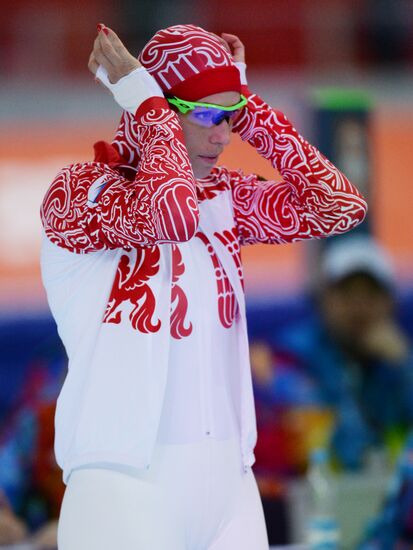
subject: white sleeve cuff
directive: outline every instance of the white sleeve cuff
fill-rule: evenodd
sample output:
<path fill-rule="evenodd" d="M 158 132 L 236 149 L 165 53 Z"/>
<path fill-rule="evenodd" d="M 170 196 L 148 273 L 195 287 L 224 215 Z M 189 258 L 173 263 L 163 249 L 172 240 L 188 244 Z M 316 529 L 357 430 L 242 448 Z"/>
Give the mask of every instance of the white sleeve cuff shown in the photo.
<path fill-rule="evenodd" d="M 246 70 L 246 64 L 243 62 L 235 62 L 235 65 L 238 69 L 240 73 L 241 84 L 243 85 L 247 85 Z"/>
<path fill-rule="evenodd" d="M 116 102 L 125 110 L 133 114 L 135 114 L 139 106 L 147 99 L 151 97 L 164 97 L 162 90 L 156 81 L 144 67 L 139 67 L 124 77 L 114 84 L 110 83 L 106 69 L 100 65 L 97 70 L 96 76 L 112 93 Z"/>

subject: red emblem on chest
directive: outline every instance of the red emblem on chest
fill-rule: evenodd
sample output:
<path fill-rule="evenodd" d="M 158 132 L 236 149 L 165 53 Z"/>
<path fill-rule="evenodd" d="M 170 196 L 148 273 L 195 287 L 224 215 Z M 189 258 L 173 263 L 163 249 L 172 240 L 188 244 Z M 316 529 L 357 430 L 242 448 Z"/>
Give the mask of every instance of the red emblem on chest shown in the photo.
<path fill-rule="evenodd" d="M 156 247 L 138 249 L 130 255 L 125 254 L 121 256 L 103 321 L 105 323 L 121 324 L 123 314 L 127 315 L 131 324 L 134 329 L 144 333 L 155 333 L 161 328 L 161 319 L 154 319 L 156 304 L 155 297 L 149 283 L 150 279 L 159 273 L 160 247 Z M 177 244 L 172 244 L 172 275 L 170 321 L 170 328 L 171 336 L 176 339 L 181 339 L 190 335 L 193 330 L 193 324 L 186 319 L 188 311 L 188 297 L 179 282 L 185 271 L 185 266 L 180 249 Z M 195 235 L 205 244 L 213 265 L 217 289 L 218 314 L 219 320 L 223 327 L 228 328 L 232 326 L 236 315 L 238 306 L 233 289 L 226 273 L 212 245 L 204 233 L 199 232 Z M 215 234 L 216 238 L 222 242 L 234 259 L 242 283 L 242 272 L 239 243 L 234 229 Z"/>
<path fill-rule="evenodd" d="M 152 321 L 156 305 L 154 295 L 148 283 L 149 279 L 158 273 L 160 256 L 159 247 L 155 247 L 136 250 L 136 256 L 135 261 L 127 255 L 122 255 L 117 270 L 111 293 L 104 317 L 103 322 L 119 324 L 121 321 L 123 312 L 122 304 L 129 302 L 132 308 L 129 314 L 129 319 L 133 328 L 143 333 L 158 332 L 162 322 L 158 319 L 154 324 Z"/>

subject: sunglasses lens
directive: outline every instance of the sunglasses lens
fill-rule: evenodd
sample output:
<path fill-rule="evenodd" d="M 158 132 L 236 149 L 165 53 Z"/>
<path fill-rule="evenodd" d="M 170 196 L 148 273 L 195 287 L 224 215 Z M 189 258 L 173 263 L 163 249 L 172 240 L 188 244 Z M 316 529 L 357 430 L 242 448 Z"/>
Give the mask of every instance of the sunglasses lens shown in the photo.
<path fill-rule="evenodd" d="M 235 117 L 239 112 L 239 110 L 234 111 L 230 111 L 220 110 L 216 108 L 196 108 L 188 114 L 189 118 L 194 122 L 202 126 L 208 127 L 212 127 L 214 125 L 219 125 L 223 120 L 227 120 L 228 123 L 235 118 Z"/>
<path fill-rule="evenodd" d="M 192 121 L 201 126 L 210 127 L 214 125 L 214 113 L 212 109 L 204 108 L 196 108 L 189 112 L 188 116 Z"/>
<path fill-rule="evenodd" d="M 218 112 L 213 118 L 214 122 L 215 125 L 219 125 L 223 120 L 225 120 L 229 123 L 232 118 L 232 113 L 231 113 L 227 111 L 220 111 L 222 112 Z"/>

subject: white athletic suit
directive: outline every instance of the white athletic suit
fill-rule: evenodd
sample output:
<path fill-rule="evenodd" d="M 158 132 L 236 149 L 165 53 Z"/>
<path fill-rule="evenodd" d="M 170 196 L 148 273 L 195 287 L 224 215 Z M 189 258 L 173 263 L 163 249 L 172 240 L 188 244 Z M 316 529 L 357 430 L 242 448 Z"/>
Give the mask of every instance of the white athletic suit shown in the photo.
<path fill-rule="evenodd" d="M 60 171 L 47 193 L 42 206 L 43 226 L 42 273 L 51 309 L 69 358 L 69 371 L 58 399 L 56 417 L 56 455 L 68 486 L 62 510 L 59 540 L 61 550 L 105 549 L 262 550 L 268 547 L 261 505 L 253 473 L 256 426 L 248 348 L 240 246 L 262 242 L 278 244 L 346 232 L 365 218 L 367 206 L 359 192 L 331 163 L 301 137 L 282 113 L 274 110 L 244 87 L 248 103 L 234 129 L 277 168 L 284 179 L 278 183 L 216 166 L 207 178 L 195 181 L 178 118 L 161 96 L 144 99 L 134 115 L 125 112 L 113 144 L 97 143 L 95 161 L 72 165 Z M 85 534 L 80 525 L 95 525 Z"/>

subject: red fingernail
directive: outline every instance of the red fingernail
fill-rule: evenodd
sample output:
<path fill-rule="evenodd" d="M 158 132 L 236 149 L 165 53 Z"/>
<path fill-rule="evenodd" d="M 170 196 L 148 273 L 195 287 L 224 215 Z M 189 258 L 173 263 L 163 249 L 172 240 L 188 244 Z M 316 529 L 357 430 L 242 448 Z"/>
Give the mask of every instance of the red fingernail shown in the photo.
<path fill-rule="evenodd" d="M 109 35 L 109 29 L 105 27 L 103 27 L 103 32 L 107 35 Z"/>
<path fill-rule="evenodd" d="M 99 23 L 97 26 L 98 33 L 99 32 L 100 32 L 104 26 L 104 25 Z"/>

